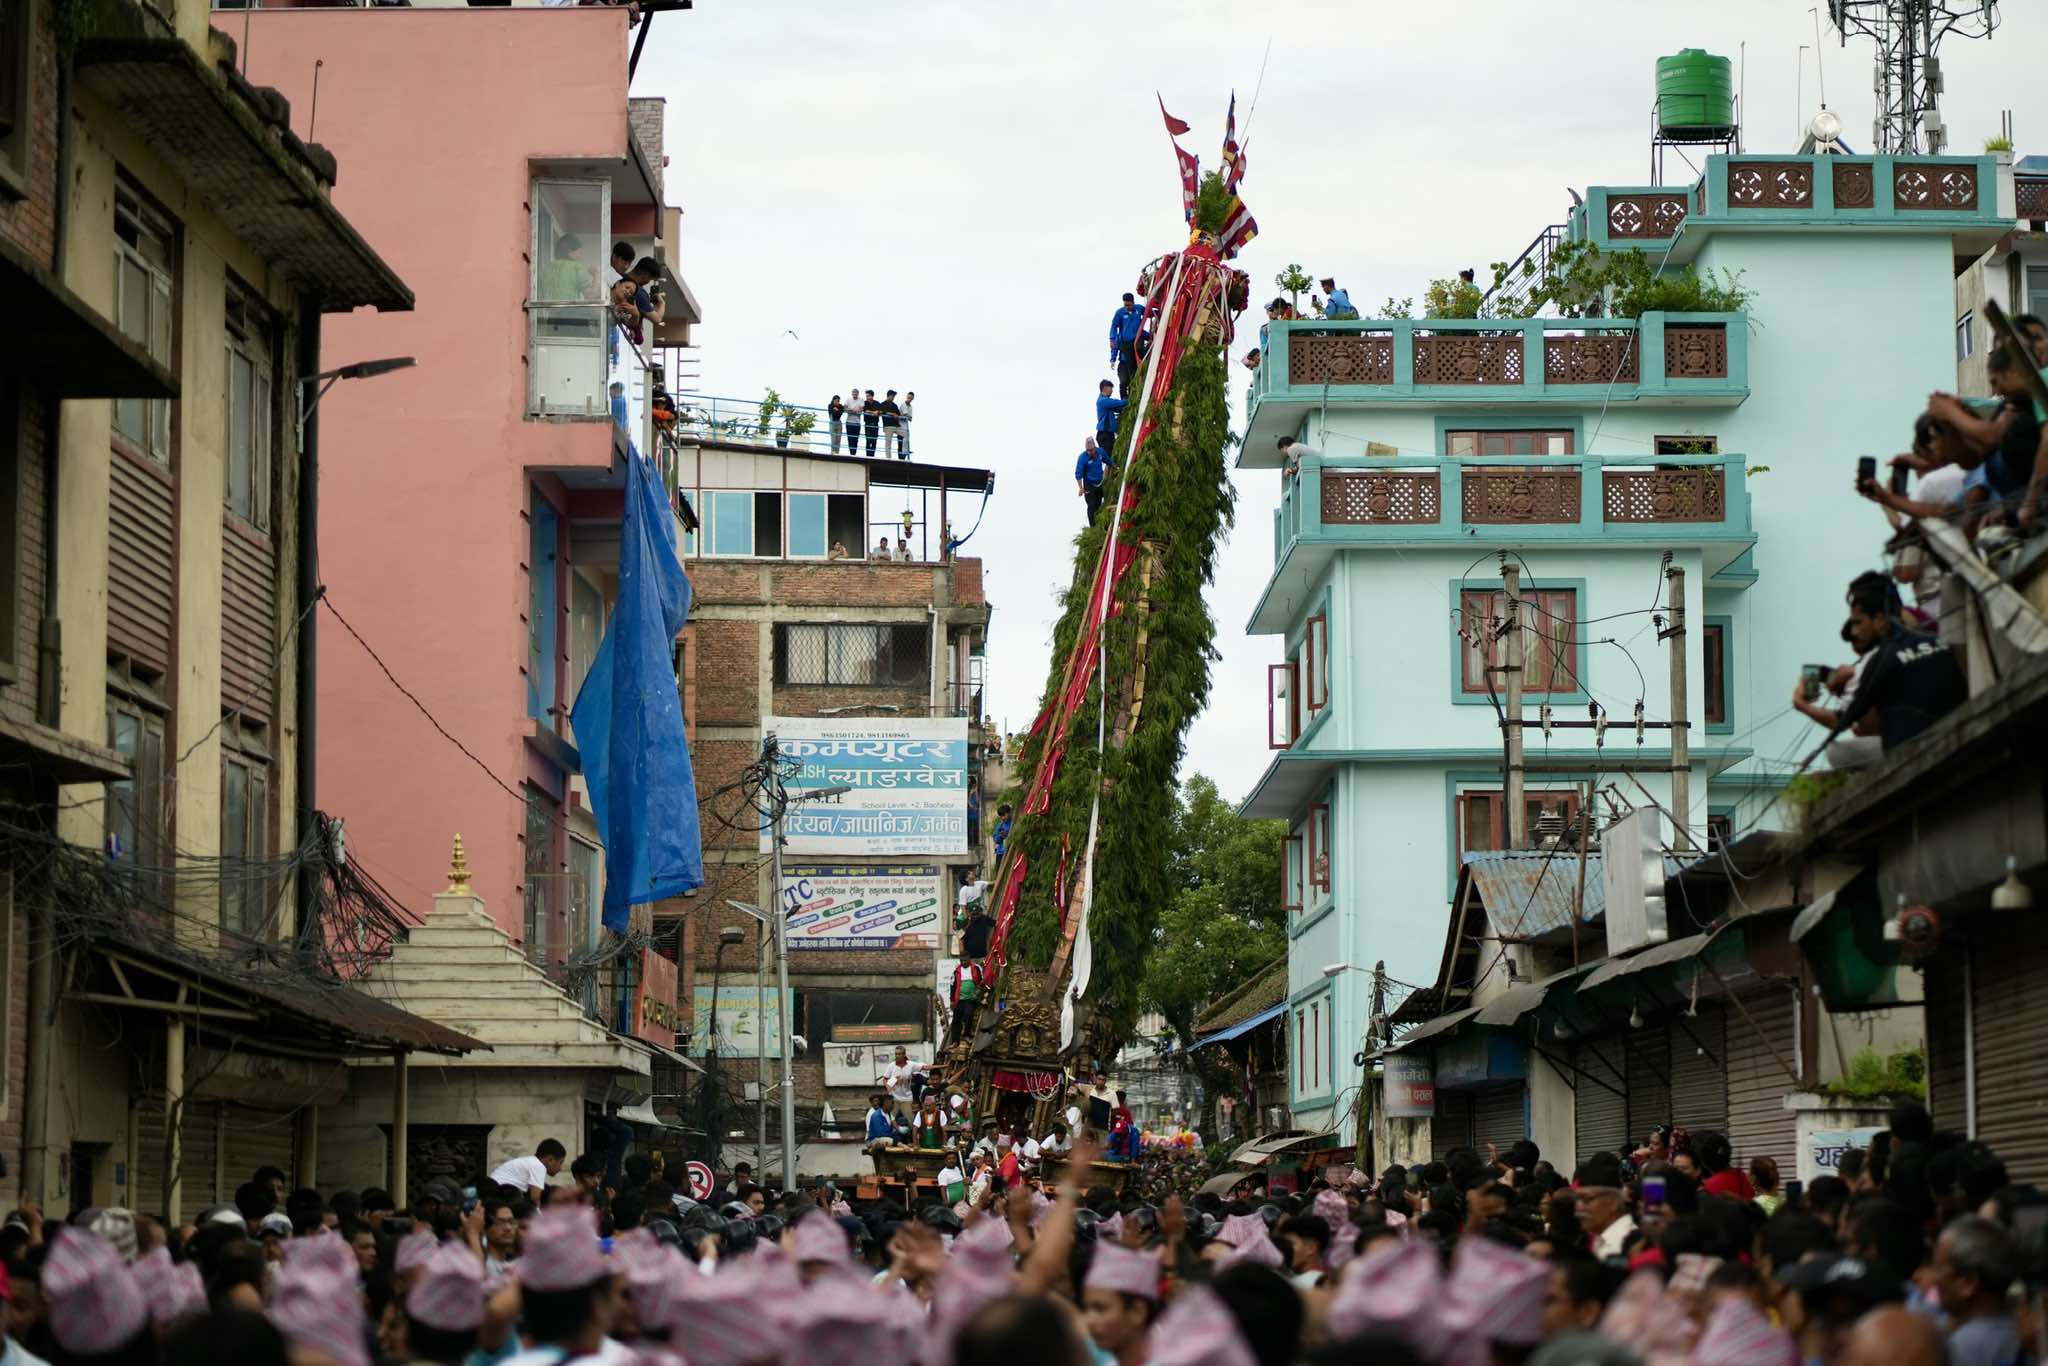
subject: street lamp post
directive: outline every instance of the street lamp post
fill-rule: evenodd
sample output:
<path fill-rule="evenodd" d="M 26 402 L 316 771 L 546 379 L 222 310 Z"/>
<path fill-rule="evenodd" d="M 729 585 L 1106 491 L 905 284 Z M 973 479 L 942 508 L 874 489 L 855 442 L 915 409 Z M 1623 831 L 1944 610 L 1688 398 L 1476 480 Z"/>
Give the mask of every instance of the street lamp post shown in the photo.
<path fill-rule="evenodd" d="M 720 932 L 718 947 L 714 957 L 713 995 L 709 1019 L 709 1046 L 701 1109 L 707 1144 L 706 1162 L 716 1172 L 718 1165 L 722 1122 L 719 1113 L 720 1092 L 718 1018 L 718 1003 L 724 950 L 743 941 L 744 933 L 737 927 L 727 927 Z"/>

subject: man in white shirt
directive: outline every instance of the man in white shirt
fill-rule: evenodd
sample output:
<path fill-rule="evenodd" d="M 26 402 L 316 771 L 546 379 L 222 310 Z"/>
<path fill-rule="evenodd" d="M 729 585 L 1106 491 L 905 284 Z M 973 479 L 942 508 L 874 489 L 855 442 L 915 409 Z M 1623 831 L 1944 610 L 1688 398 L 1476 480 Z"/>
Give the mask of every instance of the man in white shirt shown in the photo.
<path fill-rule="evenodd" d="M 510 1158 L 490 1173 L 490 1181 L 524 1193 L 527 1199 L 538 1203 L 542 1189 L 566 1162 L 566 1149 L 559 1140 L 550 1138 L 541 1141 L 533 1155 Z"/>
<path fill-rule="evenodd" d="M 1579 1165 L 1575 1173 L 1574 1202 L 1578 1221 L 1591 1240 L 1593 1256 L 1601 1260 L 1621 1258 L 1628 1238 L 1637 1227 L 1629 1211 L 1619 1160 L 1613 1153 L 1594 1153 Z"/>
<path fill-rule="evenodd" d="M 907 1049 L 899 1045 L 895 1050 L 893 1061 L 885 1068 L 880 1081 L 893 1100 L 904 1106 L 913 1103 L 913 1078 L 923 1067 L 910 1059 Z"/>

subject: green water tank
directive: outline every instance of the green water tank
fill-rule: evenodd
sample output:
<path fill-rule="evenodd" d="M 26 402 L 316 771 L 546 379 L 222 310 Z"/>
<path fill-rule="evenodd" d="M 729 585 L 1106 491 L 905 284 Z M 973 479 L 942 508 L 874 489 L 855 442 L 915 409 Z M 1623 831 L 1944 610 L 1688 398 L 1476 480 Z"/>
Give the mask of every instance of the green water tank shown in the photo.
<path fill-rule="evenodd" d="M 1657 113 L 1659 133 L 1664 139 L 1683 142 L 1720 141 L 1731 135 L 1736 124 L 1730 59 L 1698 49 L 1687 49 L 1656 60 Z"/>

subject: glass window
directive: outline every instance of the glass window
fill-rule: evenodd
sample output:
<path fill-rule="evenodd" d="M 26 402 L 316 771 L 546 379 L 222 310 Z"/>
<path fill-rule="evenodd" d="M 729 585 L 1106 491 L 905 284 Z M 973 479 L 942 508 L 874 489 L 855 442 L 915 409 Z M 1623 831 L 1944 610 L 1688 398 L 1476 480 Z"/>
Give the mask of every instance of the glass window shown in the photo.
<path fill-rule="evenodd" d="M 1296 693 L 1296 664 L 1290 662 L 1268 666 L 1268 713 L 1270 749 L 1284 749 L 1290 747 L 1299 732 L 1299 717 Z"/>
<path fill-rule="evenodd" d="M 124 865 L 131 873 L 137 895 L 150 902 L 159 901 L 168 889 L 161 871 L 165 865 L 166 826 L 164 721 L 161 714 L 125 699 L 113 699 L 108 712 L 108 746 L 130 759 L 132 778 L 106 784 L 105 795 L 107 855 L 118 868 Z"/>
<path fill-rule="evenodd" d="M 268 321 L 259 302 L 231 287 L 227 303 L 227 505 L 237 518 L 258 530 L 268 530 L 271 507 L 271 449 L 275 415 L 272 405 L 273 384 Z"/>
<path fill-rule="evenodd" d="M 1329 805 L 1319 802 L 1309 808 L 1307 827 L 1308 871 L 1310 888 L 1317 893 L 1329 893 L 1333 887 L 1333 853 L 1331 845 L 1332 832 Z"/>
<path fill-rule="evenodd" d="M 698 551 L 698 531 L 691 528 L 690 521 L 696 521 L 700 527 L 703 514 L 700 508 L 697 491 L 693 489 L 679 489 L 678 494 L 682 505 L 689 510 L 690 518 L 682 521 L 679 527 L 681 552 L 685 557 L 697 555 Z"/>
<path fill-rule="evenodd" d="M 1284 842 L 1283 881 L 1283 909 L 1287 911 L 1300 911 L 1304 903 L 1304 877 L 1305 869 L 1303 827 L 1295 826 Z"/>
<path fill-rule="evenodd" d="M 1726 690 L 1726 633 L 1724 624 L 1707 624 L 1702 632 L 1704 690 L 1703 709 L 1706 725 L 1721 725 L 1728 721 Z"/>
<path fill-rule="evenodd" d="M 711 554 L 722 556 L 750 556 L 754 554 L 754 500 L 752 492 L 712 491 L 707 496 L 709 519 L 708 535 Z"/>
<path fill-rule="evenodd" d="M 1972 312 L 1965 312 L 1955 323 L 1955 336 L 1956 360 L 1961 361 L 1969 359 L 1974 353 L 1974 316 Z"/>
<path fill-rule="evenodd" d="M 1525 693 L 1569 693 L 1581 691 L 1577 676 L 1576 597 L 1575 590 L 1526 590 L 1518 610 L 1523 640 L 1523 688 Z M 1461 691 L 1466 694 L 1505 693 L 1498 672 L 1488 675 L 1505 661 L 1501 628 L 1507 611 L 1504 591 L 1470 590 L 1461 593 L 1463 632 Z"/>
<path fill-rule="evenodd" d="M 533 412 L 598 416 L 610 415 L 608 354 L 612 331 L 604 309 L 609 280 L 609 182 L 541 179 L 532 182 L 531 193 L 529 408 Z"/>
<path fill-rule="evenodd" d="M 822 624 L 777 624 L 774 639 L 774 678 L 777 685 L 924 686 L 930 678 L 930 632 L 928 624 L 844 623 Z"/>
<path fill-rule="evenodd" d="M 529 557 L 529 661 L 527 678 L 529 716 L 553 730 L 558 703 L 557 678 L 559 615 L 559 513 L 535 491 L 532 499 Z"/>
<path fill-rule="evenodd" d="M 2048 317 L 2048 266 L 2033 265 L 2026 268 L 2026 311 L 2037 316 Z"/>
<path fill-rule="evenodd" d="M 604 597 L 599 588 L 580 572 L 571 572 L 571 605 L 569 627 L 569 669 L 564 696 L 567 706 L 572 709 L 583 682 L 593 664 L 603 633 L 606 617 Z"/>
<path fill-rule="evenodd" d="M 566 942 L 576 951 L 595 947 L 595 910 L 601 901 L 601 852 L 598 846 L 582 838 L 572 837 L 569 841 L 569 922 Z"/>
<path fill-rule="evenodd" d="M 529 785 L 526 789 L 526 808 L 523 833 L 524 915 L 523 929 L 526 955 L 530 961 L 543 964 L 552 962 L 552 950 L 556 940 L 554 895 L 559 879 L 551 877 L 552 839 L 556 805 L 541 788 Z"/>
<path fill-rule="evenodd" d="M 1329 704 L 1329 654 L 1327 617 L 1321 613 L 1308 618 L 1305 627 L 1302 657 L 1305 669 L 1302 692 L 1307 710 L 1312 714 L 1319 712 Z"/>
<path fill-rule="evenodd" d="M 1569 455 L 1573 453 L 1573 432 L 1566 430 L 1454 430 L 1445 432 L 1445 454 L 1455 456 L 1496 456 Z"/>
<path fill-rule="evenodd" d="M 268 763 L 257 751 L 259 736 L 235 726 L 229 744 L 249 744 L 249 750 L 227 748 L 223 753 L 220 843 L 222 863 L 221 902 L 222 925 L 230 932 L 249 939 L 269 939 L 276 890 L 260 867 L 269 855 Z"/>
<path fill-rule="evenodd" d="M 788 497 L 788 519 L 789 555 L 793 557 L 824 558 L 829 547 L 827 536 L 827 495 L 820 493 L 790 493 Z"/>
<path fill-rule="evenodd" d="M 864 494 L 832 494 L 828 496 L 828 538 L 836 557 L 859 559 L 865 557 L 866 500 Z"/>
<path fill-rule="evenodd" d="M 114 320 L 120 331 L 168 369 L 175 369 L 173 350 L 174 324 L 174 228 L 125 187 L 117 187 L 115 205 Z M 170 454 L 169 400 L 124 398 L 115 401 L 114 429 L 129 445 L 159 461 L 168 462 Z"/>

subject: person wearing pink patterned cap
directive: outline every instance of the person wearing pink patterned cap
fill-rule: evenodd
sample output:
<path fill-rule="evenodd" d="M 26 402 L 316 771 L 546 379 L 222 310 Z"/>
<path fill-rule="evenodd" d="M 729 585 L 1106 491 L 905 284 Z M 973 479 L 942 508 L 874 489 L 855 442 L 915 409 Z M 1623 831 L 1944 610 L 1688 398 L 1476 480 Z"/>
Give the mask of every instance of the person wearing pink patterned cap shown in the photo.
<path fill-rule="evenodd" d="M 1154 1327 L 1152 1337 L 1153 1349 L 1147 1366 L 1256 1366 L 1259 1359 L 1250 1347 L 1234 1315 L 1215 1289 L 1202 1285 L 1194 1285 L 1184 1289 Z"/>
<path fill-rule="evenodd" d="M 191 1262 L 173 1262 L 167 1248 L 158 1247 L 135 1260 L 131 1273 L 148 1307 L 151 1320 L 160 1335 L 187 1318 L 206 1315 L 210 1308 L 199 1268 Z"/>
<path fill-rule="evenodd" d="M 853 1273 L 851 1244 L 846 1231 L 833 1217 L 822 1212 L 815 1212 L 797 1220 L 788 1233 L 791 1256 L 804 1283 L 808 1285 L 824 1276 Z"/>
<path fill-rule="evenodd" d="M 441 1366 L 461 1366 L 476 1348 L 478 1332 L 485 1319 L 486 1280 L 479 1260 L 461 1243 L 441 1243 L 419 1270 L 403 1302 L 398 1359 L 414 1363 L 437 1363 Z"/>
<path fill-rule="evenodd" d="M 68 1228 L 61 1231 L 49 1247 L 40 1282 L 49 1306 L 49 1324 L 56 1342 L 68 1354 L 89 1357 L 112 1356 L 125 1351 L 150 1330 L 147 1307 L 140 1288 L 112 1244 L 92 1234 Z"/>
<path fill-rule="evenodd" d="M 351 1256 L 342 1268 L 323 1256 L 298 1258 L 276 1265 L 266 1314 L 299 1355 L 304 1353 L 337 1366 L 372 1366 L 367 1316 Z"/>
<path fill-rule="evenodd" d="M 624 1348 L 610 1337 L 615 1315 L 615 1272 L 600 1248 L 595 1210 L 583 1205 L 550 1206 L 536 1215 L 514 1275 L 521 1289 L 524 1349 L 499 1366 L 557 1366 L 566 1359 L 594 1356 L 609 1362 L 623 1356 Z"/>
<path fill-rule="evenodd" d="M 1483 1364 L 1492 1358 L 1495 1345 L 1526 1349 L 1541 1344 L 1544 1334 L 1544 1309 L 1552 1278 L 1549 1265 L 1484 1236 L 1467 1236 L 1458 1242 L 1441 1317 L 1454 1340 L 1453 1360 Z"/>
<path fill-rule="evenodd" d="M 1083 1321 L 1097 1349 L 1115 1357 L 1120 1366 L 1143 1366 L 1149 1350 L 1148 1334 L 1159 1309 L 1161 1264 L 1156 1254 L 1098 1240 L 1084 1283 L 1082 1302 Z"/>

